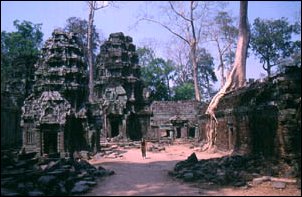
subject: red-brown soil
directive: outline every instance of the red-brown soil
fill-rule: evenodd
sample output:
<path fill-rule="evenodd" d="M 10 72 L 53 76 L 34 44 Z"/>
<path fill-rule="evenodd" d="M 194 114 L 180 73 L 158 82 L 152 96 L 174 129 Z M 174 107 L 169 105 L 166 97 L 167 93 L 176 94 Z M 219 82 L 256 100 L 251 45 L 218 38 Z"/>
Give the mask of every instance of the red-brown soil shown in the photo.
<path fill-rule="evenodd" d="M 122 157 L 112 158 L 102 158 L 89 160 L 91 164 L 98 165 L 110 170 L 114 170 L 115 174 L 111 176 L 102 178 L 94 188 L 90 192 L 84 195 L 93 196 L 149 196 L 215 196 L 219 195 L 228 196 L 301 196 L 301 191 L 294 184 L 287 184 L 285 189 L 276 189 L 271 186 L 271 182 L 265 182 L 259 185 L 250 187 L 224 187 L 218 186 L 184 182 L 168 175 L 168 171 L 172 170 L 177 162 L 184 160 L 194 152 L 195 152 L 198 159 L 205 159 L 224 156 L 224 153 L 215 153 L 211 154 L 192 149 L 191 149 L 189 144 L 177 144 L 173 145 L 165 146 L 165 150 L 158 152 L 147 152 L 147 159 L 143 159 L 139 148 L 125 149 L 120 148 L 125 152 Z M 148 143 L 149 147 L 152 144 Z"/>

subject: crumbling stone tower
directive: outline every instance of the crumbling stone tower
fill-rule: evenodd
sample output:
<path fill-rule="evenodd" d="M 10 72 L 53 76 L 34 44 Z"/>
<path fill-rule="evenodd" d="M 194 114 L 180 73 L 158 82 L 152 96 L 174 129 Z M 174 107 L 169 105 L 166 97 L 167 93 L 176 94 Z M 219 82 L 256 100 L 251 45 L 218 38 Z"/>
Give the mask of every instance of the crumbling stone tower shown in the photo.
<path fill-rule="evenodd" d="M 76 150 L 86 147 L 87 136 L 84 130 L 86 119 L 86 111 L 84 107 L 86 99 L 87 80 L 86 71 L 86 66 L 84 62 L 83 54 L 77 42 L 77 37 L 72 33 L 66 33 L 59 30 L 55 30 L 51 38 L 47 40 L 42 51 L 42 56 L 39 60 L 36 65 L 35 79 L 33 89 L 33 94 L 27 97 L 22 108 L 21 125 L 23 132 L 23 146 L 27 152 L 37 152 L 41 155 L 46 154 L 55 154 L 60 153 L 61 155 L 67 152 L 71 153 Z"/>
<path fill-rule="evenodd" d="M 101 136 L 106 137 L 113 137 L 128 138 L 132 140 L 136 140 L 146 135 L 148 128 L 150 114 L 146 108 L 146 101 L 143 95 L 143 86 L 142 81 L 140 78 L 140 67 L 138 64 L 138 56 L 136 52 L 135 46 L 132 42 L 132 38 L 120 32 L 110 34 L 109 40 L 104 43 L 101 47 L 100 53 L 97 58 L 96 70 L 95 91 L 96 102 L 99 110 L 102 115 L 102 131 Z"/>

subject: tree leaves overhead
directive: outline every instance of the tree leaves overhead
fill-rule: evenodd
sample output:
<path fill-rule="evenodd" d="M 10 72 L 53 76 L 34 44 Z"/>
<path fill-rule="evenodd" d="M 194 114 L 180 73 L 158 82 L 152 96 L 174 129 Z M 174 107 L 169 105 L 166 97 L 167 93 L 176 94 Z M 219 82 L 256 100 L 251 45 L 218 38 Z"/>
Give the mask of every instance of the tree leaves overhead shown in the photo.
<path fill-rule="evenodd" d="M 186 82 L 182 84 L 175 87 L 174 92 L 175 90 L 174 100 L 194 100 L 194 86 L 192 82 Z"/>
<path fill-rule="evenodd" d="M 263 63 L 263 67 L 267 72 L 269 77 L 271 74 L 271 70 L 273 66 L 280 65 L 284 59 L 288 57 L 296 51 L 297 51 L 297 48 L 301 48 L 300 44 L 292 41 L 292 34 L 297 33 L 300 31 L 298 26 L 289 24 L 286 18 L 283 18 L 275 20 L 265 20 L 258 18 L 254 20 L 251 38 L 251 47 L 257 57 L 258 56 L 260 58 L 260 62 Z"/>
<path fill-rule="evenodd" d="M 170 86 L 170 82 L 173 78 L 173 73 L 174 69 L 172 61 L 167 61 L 161 58 L 156 58 L 152 49 L 145 47 L 141 48 L 138 48 L 137 51 L 139 57 L 140 63 L 142 66 L 141 74 L 143 81 L 144 79 L 145 86 L 147 86 L 151 91 L 151 99 L 154 100 L 170 100 L 171 98 Z"/>
<path fill-rule="evenodd" d="M 150 48 L 144 47 L 142 48 L 138 48 L 137 51 L 139 58 L 140 65 L 142 65 L 142 78 L 145 84 L 152 92 L 151 99 L 156 100 L 189 100 L 194 99 L 194 86 L 192 72 L 187 72 L 192 74 L 186 77 L 187 78 L 186 82 L 178 79 L 182 77 L 180 72 L 175 69 L 180 67 L 171 60 L 165 60 L 162 58 L 155 57 L 155 52 Z M 199 80 L 199 85 L 204 99 L 208 99 L 212 94 L 212 82 L 218 81 L 217 80 L 214 70 L 214 65 L 213 58 L 210 53 L 208 53 L 206 49 L 202 48 L 197 50 L 197 60 Z M 190 65 L 191 62 L 188 60 Z"/>
<path fill-rule="evenodd" d="M 66 26 L 64 27 L 64 31 L 76 33 L 79 39 L 79 41 L 82 46 L 82 48 L 84 52 L 84 56 L 87 61 L 88 51 L 87 46 L 88 46 L 87 42 L 88 42 L 87 36 L 88 28 L 88 22 L 87 20 L 76 17 L 71 17 L 66 20 Z M 94 58 L 97 56 L 95 55 L 99 46 L 101 42 L 100 39 L 99 34 L 96 30 L 95 24 L 93 27 L 93 37 L 92 46 L 94 54 Z"/>
<path fill-rule="evenodd" d="M 5 84 L 11 80 L 11 79 L 19 81 L 25 81 L 25 87 L 29 87 L 27 83 L 33 79 L 34 65 L 37 60 L 39 56 L 39 50 L 42 46 L 43 34 L 41 30 L 42 24 L 34 24 L 29 21 L 23 21 L 15 20 L 13 23 L 17 31 L 13 32 L 9 32 L 3 31 L 1 33 L 1 90 L 4 90 Z M 22 94 L 29 92 L 29 90 L 20 90 Z"/>
<path fill-rule="evenodd" d="M 198 52 L 197 59 L 198 70 L 199 78 L 199 85 L 201 88 L 202 94 L 205 100 L 206 99 L 210 99 L 213 93 L 212 87 L 212 83 L 217 81 L 217 78 L 214 71 L 214 60 L 210 53 L 209 54 L 205 48 L 200 48 L 196 51 Z"/>
<path fill-rule="evenodd" d="M 41 48 L 43 33 L 41 32 L 41 28 L 42 24 L 34 24 L 28 21 L 24 21 L 20 23 L 20 21 L 16 19 L 13 23 L 14 25 L 17 30 L 16 32 L 8 32 L 10 33 L 3 31 L 1 33 L 1 51 L 12 59 L 16 57 L 22 56 L 33 55 L 37 55 L 38 53 L 38 49 Z"/>

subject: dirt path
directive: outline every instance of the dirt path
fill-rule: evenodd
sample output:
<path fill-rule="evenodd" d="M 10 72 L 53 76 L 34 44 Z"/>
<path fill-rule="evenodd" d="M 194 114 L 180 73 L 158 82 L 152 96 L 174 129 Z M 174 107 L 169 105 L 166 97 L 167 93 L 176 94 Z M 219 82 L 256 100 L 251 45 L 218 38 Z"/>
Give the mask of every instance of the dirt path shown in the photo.
<path fill-rule="evenodd" d="M 105 177 L 98 182 L 97 186 L 90 191 L 86 196 L 138 196 L 179 196 L 222 195 L 301 195 L 301 192 L 295 188 L 287 188 L 287 190 L 275 190 L 268 186 L 262 186 L 260 191 L 259 188 L 244 189 L 240 188 L 214 188 L 197 186 L 195 183 L 186 183 L 180 180 L 176 180 L 166 174 L 168 171 L 173 169 L 174 165 L 178 162 L 186 159 L 194 151 L 187 145 L 173 145 L 166 147 L 166 150 L 158 153 L 147 152 L 147 159 L 142 159 L 140 149 L 128 149 L 121 158 L 103 158 L 99 160 L 90 161 L 93 164 L 98 165 L 98 164 L 107 169 L 114 170 L 115 174 L 109 177 Z M 200 159 L 204 159 L 223 156 L 218 153 L 212 154 L 208 154 L 200 152 L 195 152 L 199 160 Z"/>

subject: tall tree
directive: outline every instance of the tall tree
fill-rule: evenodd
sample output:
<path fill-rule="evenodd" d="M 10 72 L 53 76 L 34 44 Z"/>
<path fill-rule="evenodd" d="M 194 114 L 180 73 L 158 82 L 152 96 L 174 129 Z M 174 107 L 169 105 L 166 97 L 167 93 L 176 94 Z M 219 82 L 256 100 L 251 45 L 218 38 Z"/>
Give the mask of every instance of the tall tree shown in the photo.
<path fill-rule="evenodd" d="M 145 47 L 138 47 L 136 51 L 137 54 L 139 58 L 139 63 L 143 68 L 148 66 L 155 58 L 155 53 L 153 49 L 149 47 L 143 46 Z"/>
<path fill-rule="evenodd" d="M 190 50 L 187 44 L 181 40 L 179 39 L 172 39 L 170 43 L 168 44 L 167 49 L 167 54 L 169 58 L 175 62 L 175 76 L 174 81 L 176 85 L 181 85 L 190 81 L 190 84 L 192 81 L 193 85 L 193 96 L 194 94 L 194 86 L 192 70 L 192 65 L 190 60 L 190 56 L 189 52 Z"/>
<path fill-rule="evenodd" d="M 234 54 L 235 56 L 234 50 L 236 46 L 236 39 L 238 35 L 238 30 L 234 25 L 234 20 L 228 13 L 224 11 L 220 11 L 215 17 L 213 23 L 213 25 L 209 26 L 208 34 L 210 41 L 214 42 L 216 46 L 218 51 L 219 61 L 220 62 L 218 68 L 220 70 L 221 76 L 221 87 L 225 84 L 226 78 L 225 73 L 225 69 L 231 69 L 231 65 L 233 64 L 234 60 Z"/>
<path fill-rule="evenodd" d="M 276 20 L 263 20 L 257 17 L 254 22 L 251 37 L 251 47 L 257 57 L 258 56 L 260 58 L 260 62 L 263 63 L 263 69 L 266 70 L 268 77 L 270 77 L 272 68 L 277 65 L 280 65 L 285 58 L 290 56 L 299 46 L 299 43 L 294 43 L 291 37 L 293 33 L 299 33 L 300 29 L 299 25 L 290 25 L 287 21 L 287 19 L 283 18 Z"/>
<path fill-rule="evenodd" d="M 151 48 L 144 47 L 142 48 L 138 48 L 137 51 L 139 57 L 139 61 L 142 66 L 141 73 L 141 78 L 143 79 L 145 86 L 149 87 L 151 90 L 151 100 L 171 100 L 171 92 L 170 88 L 171 82 L 173 78 L 173 73 L 174 69 L 173 62 L 170 60 L 163 60 L 165 59 L 155 57 L 154 52 Z"/>
<path fill-rule="evenodd" d="M 189 46 L 190 50 L 190 57 L 193 73 L 194 88 L 195 94 L 195 99 L 199 101 L 201 100 L 200 89 L 198 83 L 198 78 L 197 51 L 197 47 L 200 42 L 202 34 L 202 25 L 208 13 L 208 5 L 212 2 L 200 2 L 196 1 L 184 2 L 168 2 L 168 7 L 164 13 L 167 16 L 161 16 L 161 18 L 168 18 L 168 21 L 164 22 L 160 19 L 155 19 L 151 17 L 146 16 L 140 19 L 158 24 L 167 30 L 171 33 L 178 38 L 182 40 Z"/>
<path fill-rule="evenodd" d="M 198 86 L 200 87 L 200 91 L 202 99 L 200 100 L 208 100 L 211 96 L 213 91 L 212 86 L 212 82 L 216 82 L 217 78 L 214 71 L 214 65 L 213 58 L 209 52 L 204 48 L 198 47 L 196 53 L 198 72 Z M 169 57 L 173 58 L 175 67 L 174 85 L 177 86 L 184 87 L 182 86 L 188 87 L 187 83 L 188 84 L 194 83 L 193 78 L 192 69 L 191 71 L 192 65 L 189 56 L 187 48 L 189 48 L 185 45 L 181 45 L 179 42 L 175 42 L 176 46 L 172 45 L 169 48 L 172 52 L 169 53 Z M 177 89 L 179 88 L 173 88 L 176 90 L 183 90 L 183 88 Z"/>
<path fill-rule="evenodd" d="M 216 82 L 217 80 L 216 73 L 215 75 L 214 68 L 214 59 L 211 55 L 205 48 L 198 48 L 197 53 L 198 54 L 197 57 L 198 73 L 199 77 L 199 86 L 201 87 L 201 91 L 204 98 L 203 100 L 210 99 L 212 96 L 213 91 L 212 86 L 212 82 Z"/>
<path fill-rule="evenodd" d="M 13 23 L 17 31 L 13 32 L 8 32 L 2 31 L 1 34 L 1 91 L 4 90 L 5 84 L 11 80 L 19 81 L 23 84 L 25 89 L 18 89 L 16 86 L 12 91 L 19 91 L 20 94 L 27 97 L 30 92 L 31 81 L 33 80 L 34 69 L 34 65 L 37 60 L 39 56 L 39 50 L 42 45 L 43 35 L 41 30 L 42 24 L 34 24 L 29 21 L 23 21 L 15 20 Z"/>
<path fill-rule="evenodd" d="M 88 41 L 87 37 L 88 33 L 88 22 L 87 20 L 76 17 L 71 17 L 66 20 L 66 24 L 64 28 L 64 31 L 76 33 L 79 39 L 82 49 L 84 53 L 84 57 L 87 62 L 88 62 Z M 95 62 L 96 52 L 97 49 L 100 44 L 100 38 L 99 34 L 96 29 L 95 25 L 93 25 L 92 34 L 92 40 L 93 62 Z"/>
<path fill-rule="evenodd" d="M 248 1 L 240 1 L 240 12 L 239 33 L 237 47 L 235 55 L 235 61 L 231 72 L 228 76 L 225 84 L 217 93 L 212 99 L 205 113 L 210 115 L 210 123 L 209 130 L 207 130 L 207 143 L 205 149 L 211 148 L 214 145 L 216 133 L 216 127 L 218 123 L 215 114 L 215 110 L 217 107 L 220 100 L 225 94 L 228 91 L 241 87 L 245 85 L 246 77 L 246 60 L 250 34 L 249 32 L 249 28 L 247 15 L 248 7 Z"/>
<path fill-rule="evenodd" d="M 93 52 L 93 30 L 94 24 L 93 26 L 94 19 L 94 15 L 96 10 L 102 9 L 109 6 L 108 1 L 88 1 L 89 11 L 88 28 L 87 43 L 88 55 L 89 75 L 89 101 L 92 102 L 93 102 L 94 98 L 94 93 L 93 89 L 94 83 L 94 75 L 93 71 L 94 71 Z"/>
<path fill-rule="evenodd" d="M 174 87 L 174 95 L 173 100 L 177 100 L 175 101 L 182 100 L 194 100 L 194 86 L 193 82 L 184 82 Z"/>

